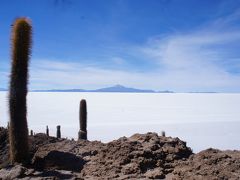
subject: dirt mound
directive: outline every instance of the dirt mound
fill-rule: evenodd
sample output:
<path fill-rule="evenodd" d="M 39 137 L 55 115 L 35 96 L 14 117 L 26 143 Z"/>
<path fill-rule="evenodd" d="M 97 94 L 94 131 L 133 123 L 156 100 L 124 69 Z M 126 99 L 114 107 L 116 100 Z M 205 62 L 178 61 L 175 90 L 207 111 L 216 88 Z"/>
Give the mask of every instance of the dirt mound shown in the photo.
<path fill-rule="evenodd" d="M 31 158 L 31 163 L 27 168 L 20 165 L 10 166 L 0 169 L 0 179 L 19 179 L 23 178 L 28 179 L 108 179 L 184 179 L 240 179 L 240 151 L 221 151 L 213 149 L 209 149 L 193 155 L 190 148 L 186 146 L 186 143 L 177 138 L 165 137 L 159 136 L 155 133 L 148 133 L 146 134 L 136 134 L 128 138 L 124 137 L 108 143 L 102 143 L 98 141 L 85 141 L 87 140 L 74 141 L 63 139 L 57 139 L 53 137 L 48 137 L 44 134 L 39 134 L 29 137 L 29 141 Z M 6 129 L 0 128 L 0 166 L 6 166 L 8 157 L 8 138 Z"/>
<path fill-rule="evenodd" d="M 116 178 L 164 178 L 166 174 L 173 171 L 174 166 L 177 160 L 184 160 L 189 157 L 192 153 L 190 148 L 186 147 L 186 142 L 181 141 L 177 138 L 161 137 L 154 133 L 148 133 L 146 134 L 136 134 L 129 138 L 124 137 L 117 140 L 111 142 L 102 147 L 101 149 L 97 150 L 97 154 L 91 158 L 89 162 L 86 164 L 81 172 L 84 177 L 99 177 L 107 177 L 111 179 Z"/>
<path fill-rule="evenodd" d="M 173 172 L 173 178 L 180 179 L 213 179 L 211 180 L 218 179 L 240 179 L 240 152 L 238 151 L 222 151 L 215 149 L 209 149 L 202 151 L 199 153 L 192 156 L 185 162 L 179 163 L 179 165 L 175 167 L 175 169 Z"/>

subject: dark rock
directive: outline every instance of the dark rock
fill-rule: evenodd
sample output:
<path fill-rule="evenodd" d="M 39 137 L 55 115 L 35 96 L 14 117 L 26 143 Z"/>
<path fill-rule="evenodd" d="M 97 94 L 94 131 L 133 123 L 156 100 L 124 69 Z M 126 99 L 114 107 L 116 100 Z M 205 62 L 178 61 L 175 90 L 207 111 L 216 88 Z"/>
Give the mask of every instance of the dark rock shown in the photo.
<path fill-rule="evenodd" d="M 51 169 L 68 170 L 73 171 L 80 172 L 83 167 L 85 163 L 85 161 L 81 158 L 71 153 L 54 150 L 55 151 L 48 151 L 50 152 L 45 151 L 45 154 L 37 152 L 34 157 L 33 162 L 33 166 L 38 169 L 42 170 L 47 169 Z"/>

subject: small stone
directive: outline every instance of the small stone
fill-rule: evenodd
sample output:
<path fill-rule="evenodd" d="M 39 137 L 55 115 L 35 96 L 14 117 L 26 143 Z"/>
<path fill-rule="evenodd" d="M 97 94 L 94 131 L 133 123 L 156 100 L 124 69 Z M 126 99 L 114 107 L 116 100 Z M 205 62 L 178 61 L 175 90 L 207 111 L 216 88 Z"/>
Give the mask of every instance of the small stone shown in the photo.
<path fill-rule="evenodd" d="M 157 168 L 153 170 L 148 170 L 145 174 L 146 177 L 150 179 L 161 179 L 165 178 L 165 177 L 164 173 L 163 173 L 161 168 Z"/>
<path fill-rule="evenodd" d="M 4 168 L 0 170 L 0 174 L 1 180 L 6 180 L 19 178 L 21 176 L 25 173 L 27 169 L 20 165 L 16 165 L 16 166 L 5 168 Z"/>

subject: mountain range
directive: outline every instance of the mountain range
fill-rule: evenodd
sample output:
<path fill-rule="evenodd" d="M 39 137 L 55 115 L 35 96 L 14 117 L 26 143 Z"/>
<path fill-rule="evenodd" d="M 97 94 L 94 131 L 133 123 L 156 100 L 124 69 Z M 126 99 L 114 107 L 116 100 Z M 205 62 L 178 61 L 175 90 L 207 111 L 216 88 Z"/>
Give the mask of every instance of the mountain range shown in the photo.
<path fill-rule="evenodd" d="M 42 90 L 34 90 L 31 92 L 114 92 L 131 93 L 172 93 L 172 91 L 156 91 L 148 89 L 139 89 L 128 87 L 127 87 L 120 85 L 114 85 L 116 86 L 107 87 L 93 90 L 77 89 L 58 89 Z"/>
<path fill-rule="evenodd" d="M 167 90 L 161 91 L 156 91 L 149 89 L 139 89 L 135 88 L 127 87 L 117 84 L 117 85 L 109 87 L 101 88 L 93 90 L 79 89 L 57 89 L 39 90 L 30 90 L 30 92 L 111 92 L 128 93 L 175 93 L 172 91 Z M 217 92 L 207 91 L 208 92 L 202 91 L 198 91 L 194 92 L 187 92 L 190 93 L 215 93 Z M 0 91 L 8 91 L 7 89 L 1 88 L 0 87 Z"/>

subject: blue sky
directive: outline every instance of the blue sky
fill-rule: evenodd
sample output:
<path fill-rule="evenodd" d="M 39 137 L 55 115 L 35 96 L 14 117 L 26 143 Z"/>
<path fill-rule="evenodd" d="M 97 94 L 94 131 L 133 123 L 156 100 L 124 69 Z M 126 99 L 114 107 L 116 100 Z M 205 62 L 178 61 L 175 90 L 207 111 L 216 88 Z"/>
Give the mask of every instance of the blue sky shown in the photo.
<path fill-rule="evenodd" d="M 120 84 L 132 87 L 159 90 L 172 90 L 178 92 L 201 91 L 236 92 L 240 92 L 240 0 L 150 0 L 43 0 L 39 1 L 21 0 L 1 0 L 0 10 L 0 88 L 8 88 L 10 65 L 10 28 L 15 18 L 23 16 L 29 17 L 32 21 L 33 29 L 33 44 L 30 68 L 30 89 L 59 89 L 80 88 L 91 89 Z"/>

